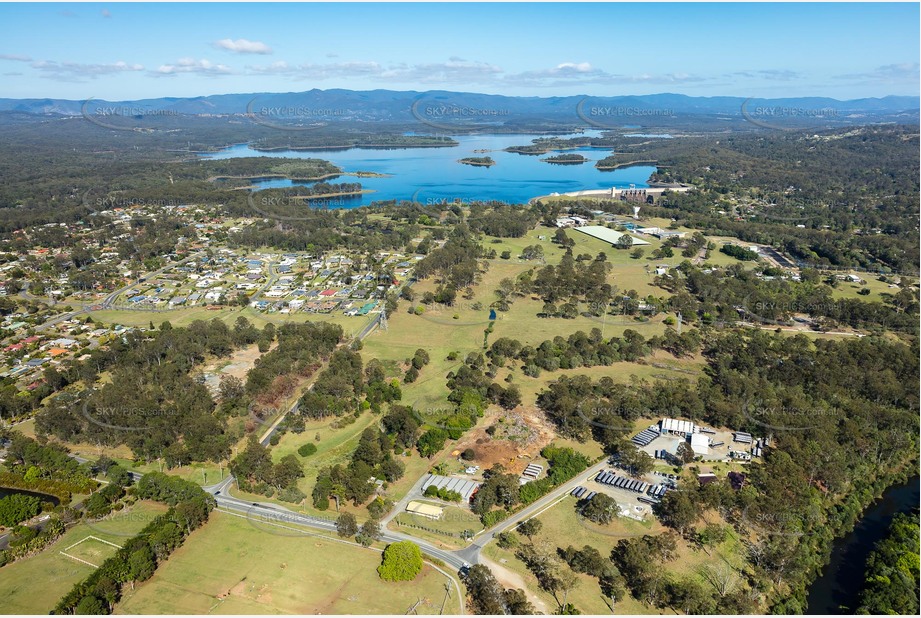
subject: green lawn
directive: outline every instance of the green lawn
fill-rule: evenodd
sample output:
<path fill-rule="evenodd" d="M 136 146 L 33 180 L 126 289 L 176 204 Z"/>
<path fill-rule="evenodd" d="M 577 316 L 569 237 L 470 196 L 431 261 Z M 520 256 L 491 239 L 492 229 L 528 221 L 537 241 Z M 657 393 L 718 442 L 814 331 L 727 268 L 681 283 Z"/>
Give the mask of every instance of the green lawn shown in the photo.
<path fill-rule="evenodd" d="M 72 586 L 93 572 L 94 568 L 59 553 L 90 535 L 120 545 L 140 530 L 157 515 L 166 511 L 166 507 L 159 503 L 139 502 L 127 511 L 119 512 L 106 519 L 91 524 L 81 523 L 71 528 L 54 544 L 39 554 L 16 562 L 0 568 L 0 598 L 4 598 L 2 613 L 13 614 L 47 614 Z M 101 542 L 89 539 L 72 548 L 66 552 L 98 565 L 116 549 Z"/>
<path fill-rule="evenodd" d="M 866 302 L 885 302 L 899 292 L 901 288 L 889 288 L 890 283 L 885 283 L 878 280 L 878 275 L 867 273 L 842 273 L 836 274 L 854 274 L 860 277 L 865 283 L 853 283 L 846 281 L 839 281 L 837 287 L 832 288 L 832 299 L 857 299 Z M 869 289 L 871 294 L 863 296 L 857 293 L 864 288 Z M 890 279 L 900 280 L 899 276 L 894 276 Z M 907 277 L 901 278 L 916 281 Z"/>
<path fill-rule="evenodd" d="M 403 614 L 421 598 L 422 602 L 415 610 L 420 614 L 438 614 L 445 599 L 445 576 L 427 564 L 414 581 L 394 583 L 381 581 L 376 571 L 381 559 L 381 552 L 339 542 L 322 536 L 275 535 L 265 526 L 256 527 L 244 518 L 215 511 L 206 525 L 193 533 L 168 561 L 160 566 L 152 579 L 140 585 L 134 592 L 128 591 L 115 610 L 119 614 Z M 457 593 L 452 587 L 452 594 L 445 607 L 445 614 L 459 613 Z"/>

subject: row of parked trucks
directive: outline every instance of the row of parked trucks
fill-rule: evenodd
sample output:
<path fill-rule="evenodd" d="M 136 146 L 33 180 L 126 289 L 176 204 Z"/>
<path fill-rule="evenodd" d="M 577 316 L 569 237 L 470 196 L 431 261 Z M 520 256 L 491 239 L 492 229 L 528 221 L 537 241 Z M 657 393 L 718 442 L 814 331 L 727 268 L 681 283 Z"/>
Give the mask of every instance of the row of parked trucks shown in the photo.
<path fill-rule="evenodd" d="M 618 475 L 612 471 L 602 471 L 596 476 L 594 480 L 599 483 L 623 489 L 641 494 L 646 494 L 638 498 L 644 502 L 656 502 L 672 488 L 665 484 L 652 484 L 644 481 L 632 479 Z"/>

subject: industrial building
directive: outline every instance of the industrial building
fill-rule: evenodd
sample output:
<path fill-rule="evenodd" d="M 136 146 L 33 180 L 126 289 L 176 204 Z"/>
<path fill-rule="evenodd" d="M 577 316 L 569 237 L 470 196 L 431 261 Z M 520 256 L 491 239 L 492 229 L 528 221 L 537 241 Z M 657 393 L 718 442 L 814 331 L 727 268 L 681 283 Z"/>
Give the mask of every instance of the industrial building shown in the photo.
<path fill-rule="evenodd" d="M 423 483 L 422 488 L 423 493 L 429 486 L 434 486 L 438 488 L 456 492 L 460 494 L 464 502 L 468 502 L 479 487 L 479 483 L 466 479 L 429 474 Z"/>
<path fill-rule="evenodd" d="M 429 519 L 436 520 L 440 519 L 443 514 L 443 509 L 440 507 L 422 502 L 416 501 L 412 501 L 406 506 L 406 511 L 414 515 L 418 515 Z"/>
<path fill-rule="evenodd" d="M 690 421 L 667 418 L 660 420 L 660 425 L 661 433 L 665 434 L 667 433 L 686 437 L 699 432 L 699 430 L 696 424 Z"/>
<path fill-rule="evenodd" d="M 593 225 L 586 225 L 588 226 L 576 227 L 577 231 L 584 233 L 590 236 L 611 244 L 615 245 L 622 236 L 630 236 L 606 227 Z M 631 236 L 633 247 L 651 245 L 648 241 Z"/>

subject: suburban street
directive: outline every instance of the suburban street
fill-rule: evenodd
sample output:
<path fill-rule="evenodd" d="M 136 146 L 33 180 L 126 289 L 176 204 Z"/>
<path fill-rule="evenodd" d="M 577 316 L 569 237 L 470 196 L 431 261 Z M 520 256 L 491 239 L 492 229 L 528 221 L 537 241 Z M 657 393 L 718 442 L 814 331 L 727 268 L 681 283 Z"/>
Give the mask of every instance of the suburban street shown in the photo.
<path fill-rule="evenodd" d="M 103 299 L 101 303 L 95 303 L 91 305 L 85 305 L 82 309 L 60 314 L 38 326 L 33 329 L 37 332 L 42 332 L 64 321 L 69 320 L 78 315 L 88 312 L 91 308 L 104 309 L 111 308 L 112 304 L 117 297 L 133 287 L 137 284 L 137 280 L 110 293 Z M 141 275 L 138 279 L 145 278 L 156 277 L 170 269 L 183 264 L 201 255 L 200 251 L 176 262 L 172 262 L 161 268 L 155 271 Z"/>

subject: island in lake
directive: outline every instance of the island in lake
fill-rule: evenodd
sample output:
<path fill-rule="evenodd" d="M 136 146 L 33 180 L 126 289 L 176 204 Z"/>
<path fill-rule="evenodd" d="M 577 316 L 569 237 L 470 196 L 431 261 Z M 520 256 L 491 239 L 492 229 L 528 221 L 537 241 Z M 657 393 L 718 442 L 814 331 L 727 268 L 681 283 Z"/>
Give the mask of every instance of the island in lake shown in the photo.
<path fill-rule="evenodd" d="M 566 165 L 577 164 L 581 164 L 589 161 L 589 159 L 580 154 L 561 154 L 549 157 L 542 158 L 541 161 L 553 164 L 561 164 Z"/>
<path fill-rule="evenodd" d="M 487 167 L 495 165 L 496 163 L 492 158 L 487 156 L 488 157 L 469 157 L 463 158 L 458 160 L 458 162 L 463 164 L 477 166 L 485 166 Z"/>

